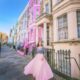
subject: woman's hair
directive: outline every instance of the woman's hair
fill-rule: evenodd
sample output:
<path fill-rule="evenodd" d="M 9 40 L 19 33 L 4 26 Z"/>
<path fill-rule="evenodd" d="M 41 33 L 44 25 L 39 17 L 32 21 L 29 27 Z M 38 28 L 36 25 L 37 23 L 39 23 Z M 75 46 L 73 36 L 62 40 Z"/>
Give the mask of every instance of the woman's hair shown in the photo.
<path fill-rule="evenodd" d="M 40 41 L 37 43 L 37 47 L 39 47 L 39 42 L 41 42 L 41 46 L 43 46 L 42 41 Z"/>

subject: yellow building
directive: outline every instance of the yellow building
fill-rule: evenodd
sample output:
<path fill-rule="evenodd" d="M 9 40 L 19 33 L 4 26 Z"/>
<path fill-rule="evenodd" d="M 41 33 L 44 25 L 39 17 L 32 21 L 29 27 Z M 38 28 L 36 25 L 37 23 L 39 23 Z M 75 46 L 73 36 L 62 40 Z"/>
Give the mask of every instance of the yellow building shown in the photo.
<path fill-rule="evenodd" d="M 2 42 L 3 43 L 7 43 L 8 41 L 8 36 L 4 33 L 0 32 L 0 38 Z"/>
<path fill-rule="evenodd" d="M 0 31 L 0 40 L 2 37 L 2 33 Z"/>

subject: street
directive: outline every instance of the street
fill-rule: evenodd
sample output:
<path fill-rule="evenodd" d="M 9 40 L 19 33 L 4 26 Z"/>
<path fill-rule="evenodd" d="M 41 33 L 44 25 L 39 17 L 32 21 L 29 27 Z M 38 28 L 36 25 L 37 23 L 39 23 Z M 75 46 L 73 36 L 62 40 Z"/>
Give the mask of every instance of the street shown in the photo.
<path fill-rule="evenodd" d="M 30 55 L 24 56 L 25 57 L 18 55 L 20 54 L 17 54 L 15 50 L 12 49 L 7 46 L 3 46 L 1 51 L 0 64 L 0 80 L 32 80 L 31 76 L 26 76 L 23 74 L 24 68 L 25 65 L 31 60 L 31 56 Z"/>

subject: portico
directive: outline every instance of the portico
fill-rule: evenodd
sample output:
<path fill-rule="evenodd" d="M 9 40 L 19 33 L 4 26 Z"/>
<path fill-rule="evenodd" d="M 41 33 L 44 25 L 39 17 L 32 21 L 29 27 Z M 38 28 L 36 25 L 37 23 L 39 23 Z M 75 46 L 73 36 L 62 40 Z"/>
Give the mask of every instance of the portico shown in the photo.
<path fill-rule="evenodd" d="M 40 15 L 36 20 L 37 30 L 37 34 L 39 35 L 35 36 L 38 38 L 36 38 L 36 42 L 39 42 L 37 41 L 42 40 L 43 41 L 43 45 L 46 46 L 50 47 L 51 46 L 52 36 L 51 38 L 52 32 L 52 21 L 51 23 L 52 19 L 52 18 L 50 14 L 44 13 Z"/>

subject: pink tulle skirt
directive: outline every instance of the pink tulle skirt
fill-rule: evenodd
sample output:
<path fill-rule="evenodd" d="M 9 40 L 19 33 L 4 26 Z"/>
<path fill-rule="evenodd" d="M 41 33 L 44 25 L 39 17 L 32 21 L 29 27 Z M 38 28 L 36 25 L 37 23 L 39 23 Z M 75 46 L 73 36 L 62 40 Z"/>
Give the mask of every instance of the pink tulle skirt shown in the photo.
<path fill-rule="evenodd" d="M 43 54 L 38 53 L 31 61 L 30 63 L 29 61 L 29 64 L 25 66 L 24 71 L 25 76 L 26 75 L 30 74 L 34 75 L 32 76 L 35 77 L 36 80 L 48 80 L 53 77 L 53 73 L 48 63 L 47 64 L 47 60 L 44 58 Z"/>

